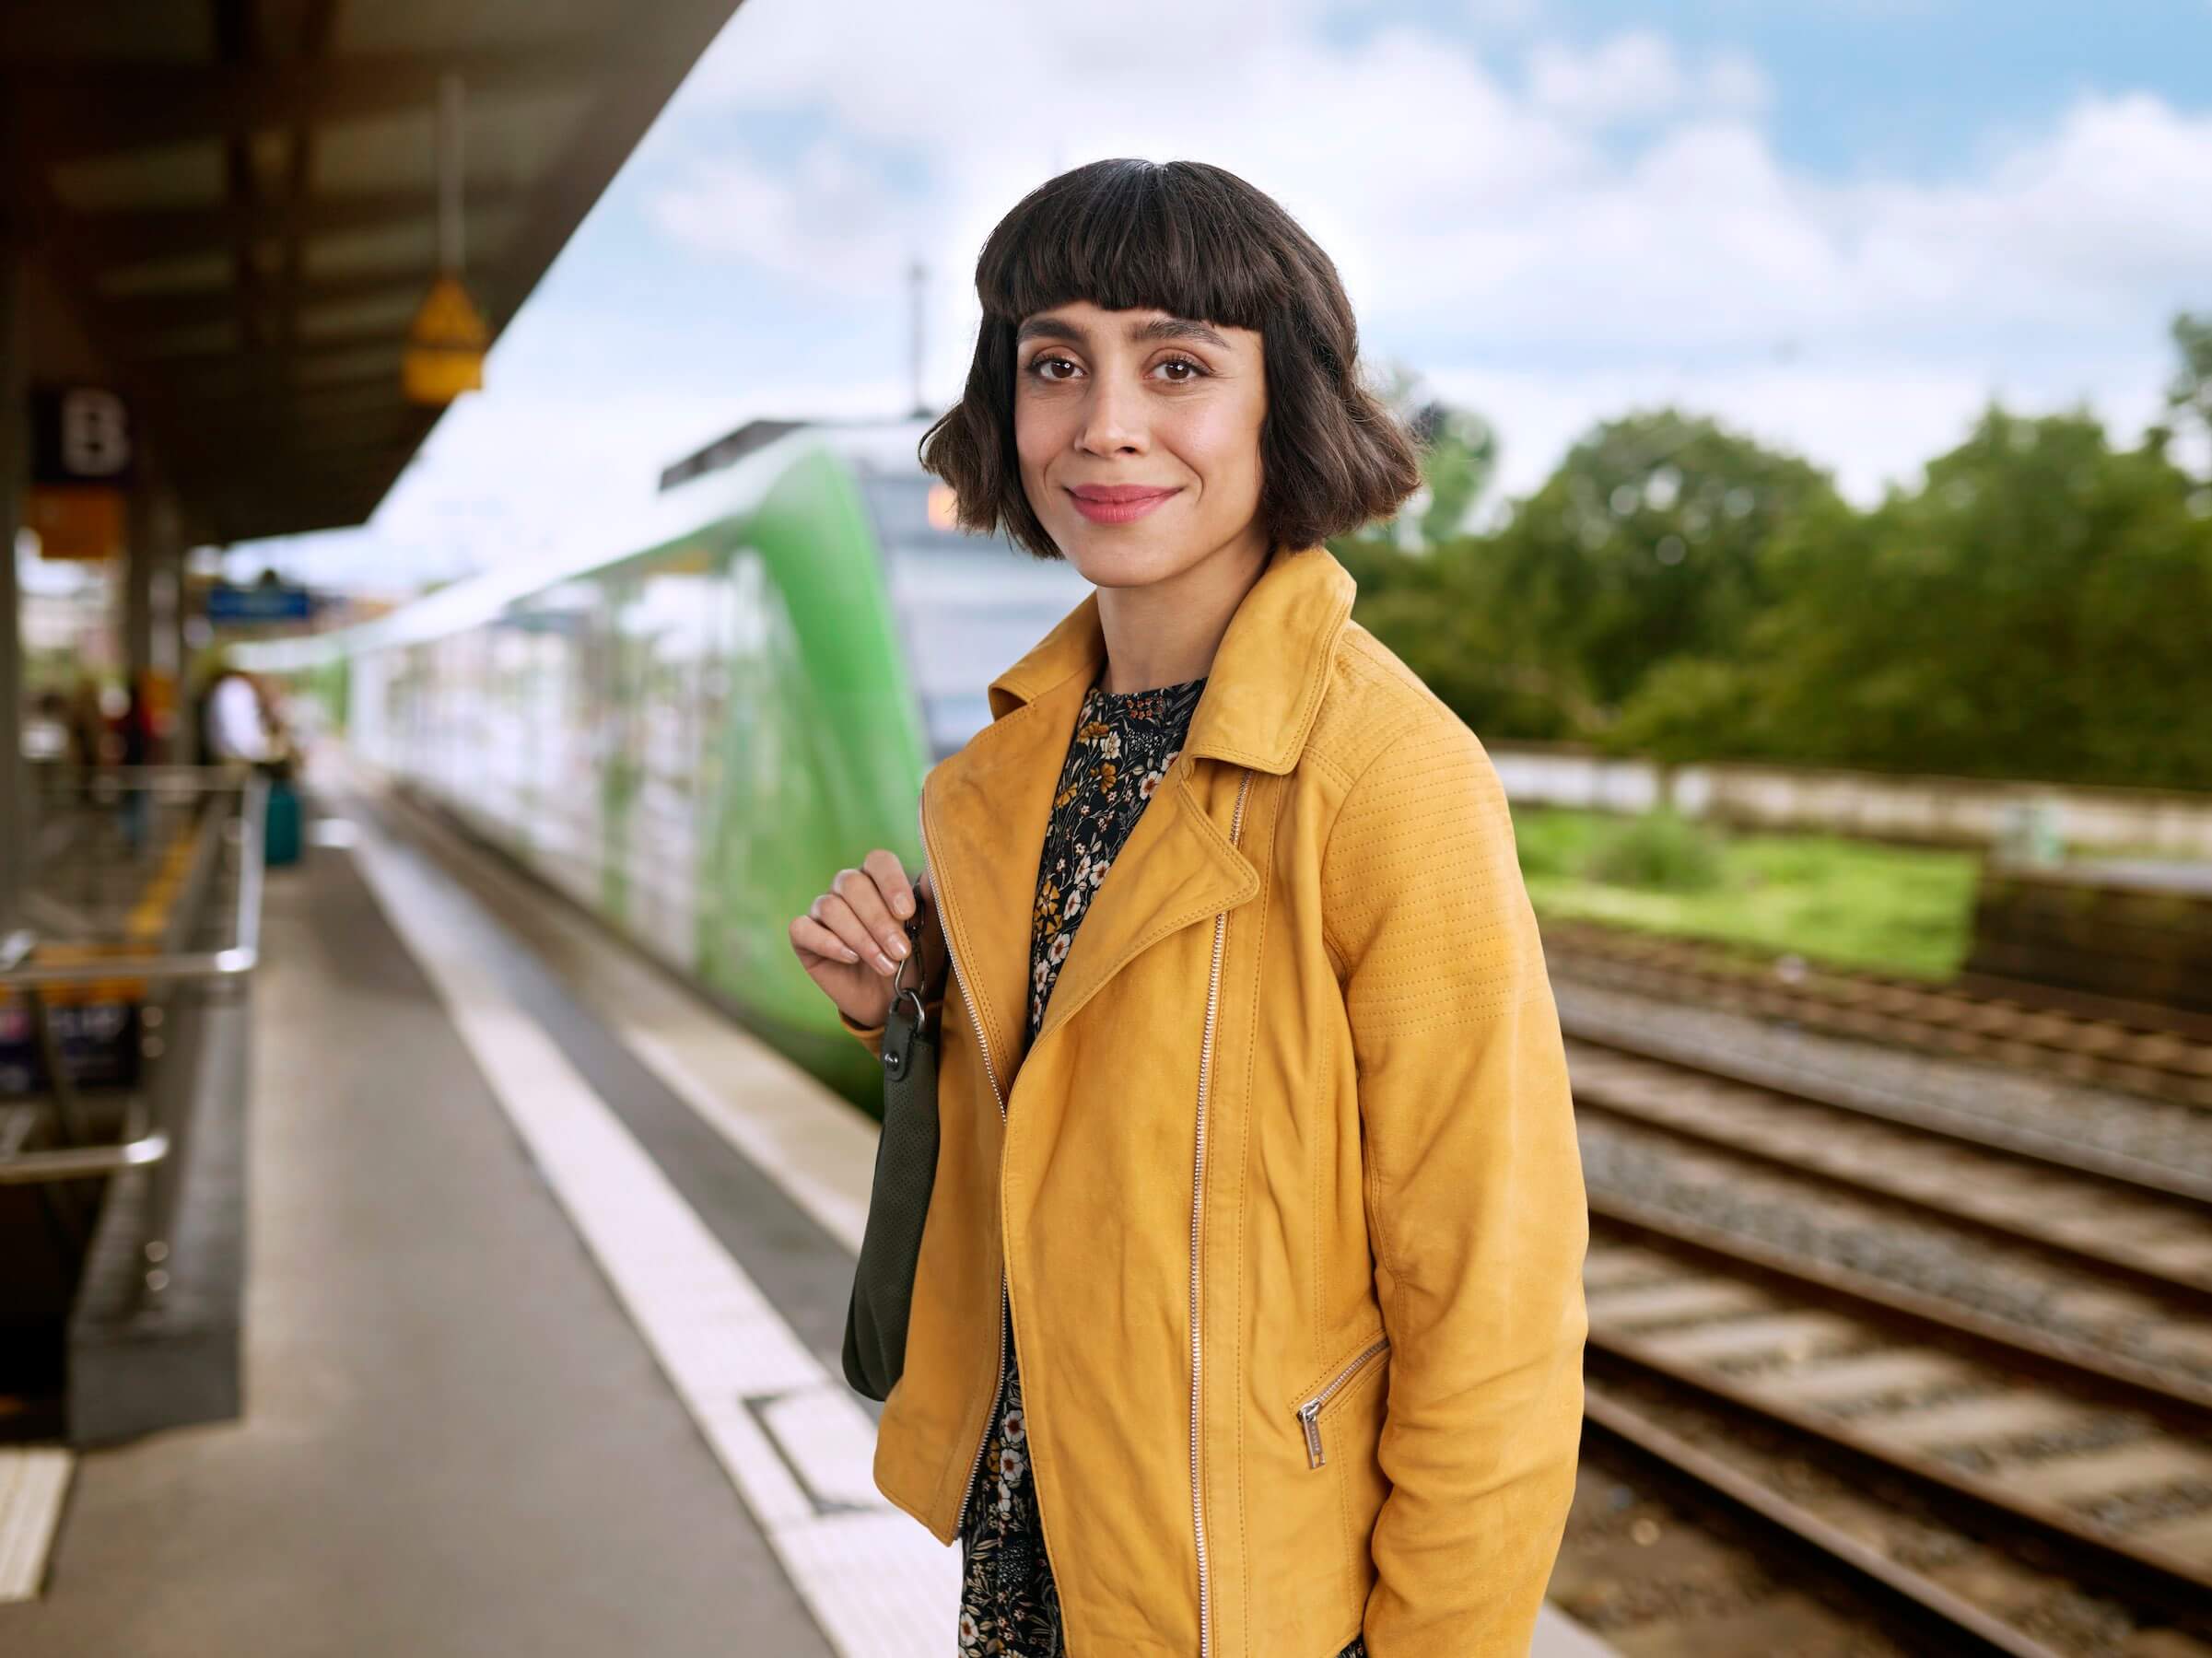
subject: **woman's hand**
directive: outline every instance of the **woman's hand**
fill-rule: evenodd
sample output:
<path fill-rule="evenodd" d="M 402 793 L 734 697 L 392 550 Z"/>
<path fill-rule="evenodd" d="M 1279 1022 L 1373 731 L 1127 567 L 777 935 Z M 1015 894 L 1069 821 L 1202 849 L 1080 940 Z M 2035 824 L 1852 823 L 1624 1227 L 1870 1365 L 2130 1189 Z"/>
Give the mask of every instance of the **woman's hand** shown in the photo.
<path fill-rule="evenodd" d="M 947 957 L 930 874 L 925 868 L 918 882 L 910 882 L 895 852 L 879 847 L 867 854 L 860 867 L 840 870 L 829 886 L 789 928 L 791 944 L 807 974 L 854 1023 L 871 1027 L 885 1022 L 895 994 L 919 987 L 926 1002 L 941 993 Z M 909 962 L 906 922 L 919 912 L 921 920 L 912 947 L 919 958 L 919 973 Z"/>

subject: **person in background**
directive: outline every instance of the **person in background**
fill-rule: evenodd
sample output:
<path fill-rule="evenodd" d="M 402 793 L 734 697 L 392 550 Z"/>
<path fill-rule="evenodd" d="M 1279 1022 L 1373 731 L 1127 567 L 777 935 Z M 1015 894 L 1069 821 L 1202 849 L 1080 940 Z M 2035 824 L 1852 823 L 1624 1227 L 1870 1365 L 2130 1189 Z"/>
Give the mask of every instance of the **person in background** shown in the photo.
<path fill-rule="evenodd" d="M 48 687 L 40 690 L 31 705 L 24 734 L 26 754 L 48 762 L 66 761 L 69 750 L 67 697 L 58 689 Z"/>
<path fill-rule="evenodd" d="M 150 789 L 147 778 L 135 769 L 152 764 L 154 736 L 151 702 L 146 671 L 138 669 L 127 677 L 125 707 L 116 725 L 120 742 L 120 763 L 125 769 L 119 817 L 122 830 L 134 858 L 144 852 L 150 804 Z"/>
<path fill-rule="evenodd" d="M 231 763 L 262 764 L 275 758 L 261 693 L 252 678 L 226 659 L 218 659 L 201 696 L 201 745 L 205 762 L 217 765 Z"/>
<path fill-rule="evenodd" d="M 267 780 L 267 801 L 263 837 L 264 861 L 271 867 L 293 863 L 300 855 L 304 818 L 298 794 L 292 785 L 298 758 L 276 711 L 273 690 L 224 658 L 218 657 L 199 702 L 202 749 L 208 764 L 229 768 L 241 780 L 249 767 Z"/>
<path fill-rule="evenodd" d="M 99 682 L 90 672 L 79 673 L 68 696 L 64 719 L 68 763 L 75 768 L 79 800 L 88 803 L 95 796 L 98 770 L 106 761 L 107 723 Z"/>
<path fill-rule="evenodd" d="M 277 768 L 277 774 L 288 779 L 297 774 L 302 758 L 303 750 L 293 708 L 281 682 L 266 675 L 251 675 L 259 697 L 264 729 L 268 735 L 272 764 Z"/>

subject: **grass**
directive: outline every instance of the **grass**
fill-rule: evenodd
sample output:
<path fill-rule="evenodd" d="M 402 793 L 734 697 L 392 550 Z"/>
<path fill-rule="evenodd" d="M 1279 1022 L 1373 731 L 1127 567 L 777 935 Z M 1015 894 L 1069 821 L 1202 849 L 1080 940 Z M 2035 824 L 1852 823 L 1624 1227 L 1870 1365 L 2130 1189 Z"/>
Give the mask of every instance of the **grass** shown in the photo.
<path fill-rule="evenodd" d="M 1516 809 L 1515 823 L 1526 883 L 1539 916 L 1595 921 L 1801 954 L 1837 966 L 1941 979 L 1955 974 L 1968 952 L 1979 853 L 1899 847 L 1820 834 L 1732 834 L 1664 813 L 1633 818 L 1561 809 Z"/>

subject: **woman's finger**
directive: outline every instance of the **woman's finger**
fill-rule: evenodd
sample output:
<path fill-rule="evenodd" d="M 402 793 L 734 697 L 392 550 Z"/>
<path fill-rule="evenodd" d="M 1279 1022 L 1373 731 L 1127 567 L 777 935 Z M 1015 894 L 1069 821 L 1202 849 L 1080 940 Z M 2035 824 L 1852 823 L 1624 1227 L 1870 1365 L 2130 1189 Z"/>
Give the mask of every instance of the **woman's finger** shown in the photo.
<path fill-rule="evenodd" d="M 898 857 L 888 848 L 875 848 L 863 858 L 861 868 L 873 878 L 889 913 L 904 936 L 903 923 L 915 914 L 915 899 L 912 885 Z"/>
<path fill-rule="evenodd" d="M 834 893 L 849 905 L 868 936 L 867 956 L 884 974 L 891 975 L 909 951 L 902 926 L 892 916 L 874 875 L 864 870 L 849 869 L 840 870 L 833 882 Z M 859 941 L 839 931 L 859 948 Z"/>
<path fill-rule="evenodd" d="M 807 914 L 853 952 L 856 963 L 863 963 L 872 972 L 884 972 L 879 963 L 882 953 L 880 942 L 843 896 L 834 891 L 817 896 Z"/>
<path fill-rule="evenodd" d="M 793 944 L 823 959 L 855 964 L 861 959 L 857 952 L 822 921 L 809 914 L 795 918 L 791 930 Z"/>

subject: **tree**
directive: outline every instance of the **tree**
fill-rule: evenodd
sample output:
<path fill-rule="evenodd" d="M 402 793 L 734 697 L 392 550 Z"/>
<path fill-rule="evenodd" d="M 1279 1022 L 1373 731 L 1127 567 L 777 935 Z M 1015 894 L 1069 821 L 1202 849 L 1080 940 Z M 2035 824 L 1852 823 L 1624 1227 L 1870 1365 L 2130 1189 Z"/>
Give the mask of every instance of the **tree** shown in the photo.
<path fill-rule="evenodd" d="M 2039 418 L 2014 414 L 1991 401 L 1960 443 L 1868 511 L 1843 500 L 1822 470 L 1699 417 L 1662 408 L 1599 424 L 1495 531 L 1449 535 L 1465 505 L 1430 520 L 1417 547 L 1383 534 L 1332 543 L 1359 582 L 1358 616 L 1486 739 L 1577 740 L 1671 761 L 1729 757 L 2100 784 L 2212 789 L 2212 652 L 2206 649 L 2206 618 L 2212 615 L 2212 487 L 2167 454 L 2172 428 L 2154 426 L 2134 450 L 2116 450 L 2087 407 Z M 2174 322 L 2181 364 L 2168 403 L 2212 443 L 2212 317 Z M 1415 421 L 1425 407 L 1399 377 Z"/>
<path fill-rule="evenodd" d="M 1828 475 L 1802 460 L 1722 428 L 1711 420 L 1664 409 L 1602 424 L 1574 446 L 1545 485 L 1518 504 L 1508 524 L 1464 553 L 1465 595 L 1507 621 L 1520 692 L 1547 694 L 1556 702 L 1552 725 L 1583 736 L 1599 737 L 1621 705 L 1660 663 L 1686 655 L 1726 656 L 1774 597 L 1760 555 L 1778 527 L 1835 496 Z"/>
<path fill-rule="evenodd" d="M 2117 453 L 2087 410 L 2043 417 L 2017 416 L 1991 403 L 1963 444 L 1929 463 L 1924 484 L 1862 515 L 1839 502 L 1819 504 L 1782 530 L 1766 555 L 1764 581 L 1777 601 L 1746 630 L 1733 657 L 1679 658 L 1656 671 L 1625 710 L 1617 737 L 1624 744 L 1674 757 L 1731 755 L 1950 774 L 2194 788 L 2212 787 L 2212 730 L 2198 714 L 2212 688 L 2202 619 L 2212 613 L 2212 521 L 2194 508 L 2192 482 L 2152 443 Z"/>
<path fill-rule="evenodd" d="M 1480 414 L 1446 403 L 1428 394 L 1420 375 L 1400 362 L 1391 362 L 1383 370 L 1375 394 L 1412 436 L 1418 450 L 1423 487 L 1407 504 L 1405 513 L 1377 530 L 1410 550 L 1432 548 L 1460 533 L 1469 513 L 1490 482 L 1497 461 L 1500 442 L 1494 426 Z"/>
<path fill-rule="evenodd" d="M 1417 409 L 1409 426 L 1421 448 L 1422 474 L 1429 499 L 1417 522 L 1424 544 L 1434 547 L 1462 532 L 1469 513 L 1494 473 L 1499 442 L 1494 428 L 1481 415 L 1432 400 Z"/>
<path fill-rule="evenodd" d="M 2181 359 L 2167 392 L 2167 406 L 2176 414 L 2193 421 L 2206 444 L 2207 477 L 2212 480 L 2212 314 L 2201 317 L 2186 312 L 2176 315 L 2170 331 Z"/>

